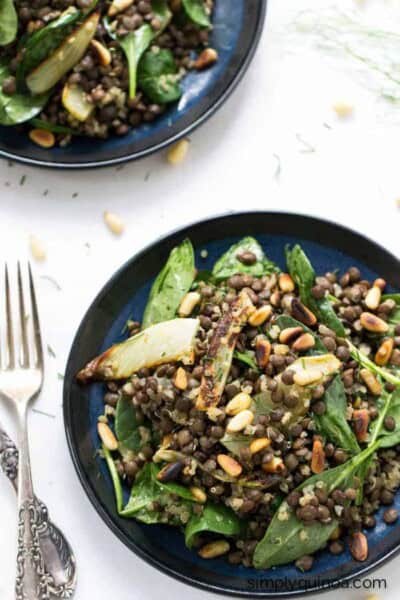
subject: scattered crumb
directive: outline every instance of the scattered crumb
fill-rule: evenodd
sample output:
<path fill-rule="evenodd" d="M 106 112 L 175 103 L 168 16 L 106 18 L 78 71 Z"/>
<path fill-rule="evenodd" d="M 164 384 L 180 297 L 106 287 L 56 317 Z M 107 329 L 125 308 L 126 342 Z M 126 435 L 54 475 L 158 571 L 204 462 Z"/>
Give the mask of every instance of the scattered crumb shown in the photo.
<path fill-rule="evenodd" d="M 57 281 L 56 279 L 50 276 L 46 275 L 41 275 L 40 277 L 41 279 L 49 281 L 57 290 L 57 291 L 61 291 L 62 290 L 61 286 Z"/>
<path fill-rule="evenodd" d="M 208 256 L 208 251 L 206 249 L 202 249 L 200 253 L 200 255 L 202 259 L 206 259 Z"/>
<path fill-rule="evenodd" d="M 296 139 L 301 143 L 303 147 L 300 151 L 303 153 L 313 153 L 316 151 L 315 147 L 311 145 L 308 141 L 303 138 L 301 134 L 297 133 L 296 135 Z"/>
<path fill-rule="evenodd" d="M 51 348 L 50 344 L 47 344 L 47 351 L 50 357 L 51 356 L 52 358 L 56 358 L 56 354 L 52 347 Z"/>
<path fill-rule="evenodd" d="M 274 179 L 279 181 L 281 173 L 282 169 L 282 164 L 280 156 L 278 154 L 274 153 L 273 156 L 276 161 L 276 165 L 274 173 Z"/>

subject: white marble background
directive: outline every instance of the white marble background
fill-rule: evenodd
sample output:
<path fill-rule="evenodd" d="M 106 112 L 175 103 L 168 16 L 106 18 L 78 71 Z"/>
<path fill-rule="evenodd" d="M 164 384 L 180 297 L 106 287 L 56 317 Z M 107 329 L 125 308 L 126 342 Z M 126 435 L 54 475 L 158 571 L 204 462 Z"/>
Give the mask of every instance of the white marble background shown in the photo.
<path fill-rule="evenodd" d="M 62 421 L 62 384 L 57 375 L 63 372 L 71 342 L 82 315 L 101 286 L 121 264 L 144 245 L 173 228 L 216 213 L 246 209 L 274 209 L 313 214 L 347 224 L 372 237 L 397 254 L 400 250 L 399 230 L 400 214 L 396 201 L 400 195 L 399 168 L 399 107 L 381 100 L 371 89 L 376 79 L 360 78 L 355 62 L 330 57 L 314 47 L 306 34 L 293 34 L 290 24 L 300 10 L 317 7 L 320 12 L 333 3 L 328 0 L 270 0 L 267 23 L 255 60 L 240 87 L 218 114 L 191 137 L 190 153 L 185 163 L 172 168 L 161 154 L 118 170 L 75 172 L 40 170 L 0 162 L 0 238 L 1 260 L 29 257 L 28 238 L 32 233 L 40 238 L 47 248 L 47 261 L 37 266 L 37 274 L 55 277 L 63 289 L 59 292 L 46 279 L 38 279 L 44 336 L 57 355 L 47 359 L 46 384 L 35 407 L 53 415 L 53 419 L 35 412 L 30 418 L 34 476 L 38 494 L 47 501 L 55 521 L 62 525 L 76 551 L 81 575 L 76 600 L 148 600 L 160 597 L 170 600 L 185 594 L 195 600 L 212 595 L 189 588 L 157 572 L 133 555 L 113 536 L 93 510 L 78 481 L 67 448 Z M 0 484 L 0 599 L 12 600 L 13 594 L 16 518 L 15 499 L 11 488 L 3 478 Z M 356 8 L 360 19 L 369 18 L 376 24 L 387 20 L 394 29 L 400 20 L 399 2 L 339 0 L 335 4 L 342 9 Z M 387 600 L 397 600 L 400 588 L 399 558 L 376 573 L 388 579 L 388 590 L 380 595 Z M 115 211 L 125 220 L 126 232 L 116 239 L 103 224 L 103 210 Z M 338 101 L 354 105 L 353 117 L 339 120 L 331 108 Z M 14 433 L 14 423 L 8 408 L 1 405 L 0 417 Z M 342 597 L 349 600 L 366 598 L 365 591 L 343 590 Z M 302 138 L 315 150 L 307 153 Z M 334 592 L 323 597 L 333 600 Z M 276 173 L 279 156 L 280 174 Z"/>

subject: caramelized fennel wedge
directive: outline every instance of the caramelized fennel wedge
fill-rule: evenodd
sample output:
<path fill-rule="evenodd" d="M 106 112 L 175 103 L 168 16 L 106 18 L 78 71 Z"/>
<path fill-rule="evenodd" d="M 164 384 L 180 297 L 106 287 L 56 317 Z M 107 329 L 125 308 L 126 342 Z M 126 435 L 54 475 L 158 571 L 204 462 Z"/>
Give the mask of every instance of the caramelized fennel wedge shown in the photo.
<path fill-rule="evenodd" d="M 253 305 L 247 293 L 243 290 L 239 295 L 232 303 L 229 309 L 221 318 L 218 324 L 210 344 L 209 352 L 206 363 L 196 404 L 196 409 L 205 411 L 211 407 L 218 405 L 222 394 L 231 365 L 234 351 L 237 339 L 250 314 L 255 310 Z"/>
<path fill-rule="evenodd" d="M 195 338 L 199 325 L 198 319 L 174 319 L 169 321 L 156 324 L 123 342 L 114 345 L 102 354 L 90 362 L 76 375 L 79 381 L 85 383 L 91 380 L 113 380 L 124 379 L 144 367 L 153 367 L 167 362 L 181 361 L 187 364 L 192 364 L 194 359 L 194 350 Z"/>
<path fill-rule="evenodd" d="M 64 40 L 64 42 L 45 60 L 36 67 L 26 78 L 26 84 L 29 89 L 34 95 L 44 93 L 48 91 L 69 71 L 81 60 L 95 34 L 97 26 L 99 22 L 100 14 L 96 12 L 90 16 Z"/>

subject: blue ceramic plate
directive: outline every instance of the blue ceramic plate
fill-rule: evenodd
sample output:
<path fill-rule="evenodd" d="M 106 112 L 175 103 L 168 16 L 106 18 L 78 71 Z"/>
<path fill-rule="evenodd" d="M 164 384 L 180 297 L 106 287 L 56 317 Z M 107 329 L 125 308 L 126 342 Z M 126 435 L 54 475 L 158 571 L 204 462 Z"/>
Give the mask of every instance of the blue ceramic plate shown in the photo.
<path fill-rule="evenodd" d="M 216 0 L 210 45 L 219 52 L 219 60 L 215 66 L 202 72 L 190 72 L 183 82 L 184 93 L 179 102 L 151 124 L 146 124 L 134 129 L 124 137 L 113 137 L 108 140 L 94 140 L 87 138 L 78 138 L 65 148 L 44 149 L 32 143 L 25 132 L 19 132 L 14 128 L 0 126 L 0 156 L 40 166 L 68 168 L 82 168 L 114 165 L 129 160 L 141 158 L 161 149 L 187 135 L 208 118 L 219 108 L 232 92 L 246 71 L 253 56 L 258 43 L 264 22 L 267 0 Z"/>
<path fill-rule="evenodd" d="M 74 374 L 93 357 L 114 343 L 123 339 L 124 324 L 129 317 L 140 321 L 152 281 L 161 268 L 169 251 L 186 237 L 192 239 L 196 252 L 196 264 L 206 269 L 211 268 L 217 258 L 234 242 L 246 235 L 253 235 L 261 242 L 267 255 L 284 269 L 284 246 L 288 243 L 300 242 L 310 257 L 318 273 L 338 269 L 342 272 L 352 265 L 358 266 L 367 279 L 383 277 L 393 289 L 400 289 L 400 263 L 395 257 L 373 242 L 348 229 L 318 219 L 290 214 L 260 212 L 229 215 L 215 218 L 192 225 L 173 233 L 149 246 L 125 264 L 103 288 L 84 317 L 73 344 L 66 371 L 64 394 L 64 417 L 68 442 L 74 463 L 85 490 L 96 509 L 107 524 L 126 545 L 149 563 L 175 578 L 210 591 L 245 597 L 277 597 L 310 593 L 364 574 L 394 555 L 398 550 L 400 539 L 400 524 L 387 525 L 378 517 L 378 526 L 373 530 L 367 532 L 370 550 L 368 559 L 363 563 L 355 562 L 348 552 L 336 557 L 326 551 L 318 553 L 312 571 L 302 574 L 292 566 L 284 566 L 264 571 L 230 565 L 222 559 L 204 561 L 185 547 L 183 536 L 178 530 L 165 526 L 146 526 L 135 521 L 121 519 L 116 512 L 112 484 L 104 463 L 95 455 L 100 443 L 96 432 L 97 418 L 103 411 L 103 386 L 99 384 L 83 387 L 76 383 Z M 208 257 L 204 261 L 199 254 L 202 249 L 208 249 Z M 400 497 L 398 493 L 395 506 L 400 509 Z"/>

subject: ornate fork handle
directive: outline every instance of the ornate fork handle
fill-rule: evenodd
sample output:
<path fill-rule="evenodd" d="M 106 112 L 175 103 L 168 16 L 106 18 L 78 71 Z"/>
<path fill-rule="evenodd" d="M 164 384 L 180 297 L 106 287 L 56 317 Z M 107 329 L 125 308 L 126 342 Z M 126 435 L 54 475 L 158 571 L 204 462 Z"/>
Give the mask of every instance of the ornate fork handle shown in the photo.
<path fill-rule="evenodd" d="M 75 589 L 76 573 L 75 560 L 72 555 L 69 547 L 59 530 L 50 520 L 47 507 L 41 500 L 36 497 L 30 511 L 31 516 L 35 522 L 34 527 L 38 535 L 39 543 L 44 561 L 44 579 L 51 595 L 66 600 L 73 597 Z M 14 443 L 0 426 L 0 467 L 12 483 L 17 491 L 18 467 L 18 450 Z M 51 565 L 59 568 L 58 578 L 48 572 L 45 565 Z"/>

